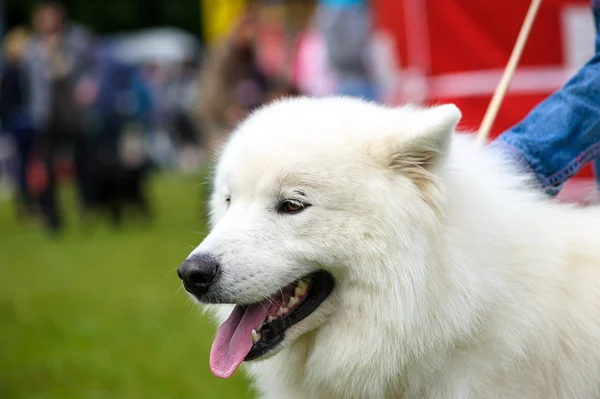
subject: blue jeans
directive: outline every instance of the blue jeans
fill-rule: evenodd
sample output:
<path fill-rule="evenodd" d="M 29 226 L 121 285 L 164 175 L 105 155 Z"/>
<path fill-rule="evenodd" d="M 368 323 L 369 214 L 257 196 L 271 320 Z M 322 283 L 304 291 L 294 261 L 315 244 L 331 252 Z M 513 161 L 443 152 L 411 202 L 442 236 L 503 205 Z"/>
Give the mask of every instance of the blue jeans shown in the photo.
<path fill-rule="evenodd" d="M 589 162 L 594 162 L 596 181 L 600 181 L 600 0 L 592 0 L 592 7 L 597 30 L 595 45 L 595 54 L 574 77 L 567 82 L 563 88 L 553 94 L 531 111 L 520 123 L 503 133 L 490 145 L 490 149 L 501 152 L 505 156 L 514 161 L 524 170 L 532 173 L 543 190 L 550 196 L 557 195 L 565 181 L 576 174 Z"/>

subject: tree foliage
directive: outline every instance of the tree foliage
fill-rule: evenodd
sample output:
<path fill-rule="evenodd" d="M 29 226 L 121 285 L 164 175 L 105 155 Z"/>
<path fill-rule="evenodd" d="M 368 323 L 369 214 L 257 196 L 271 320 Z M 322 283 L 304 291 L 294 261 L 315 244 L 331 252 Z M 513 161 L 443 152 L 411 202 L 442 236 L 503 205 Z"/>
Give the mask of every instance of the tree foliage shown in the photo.
<path fill-rule="evenodd" d="M 110 34 L 128 32 L 150 27 L 167 26 L 180 28 L 201 38 L 201 13 L 199 0 L 62 0 L 68 11 L 69 18 L 85 25 L 95 32 L 103 34 Z M 16 25 L 29 24 L 31 12 L 39 0 L 5 0 L 5 23 L 7 28 Z"/>

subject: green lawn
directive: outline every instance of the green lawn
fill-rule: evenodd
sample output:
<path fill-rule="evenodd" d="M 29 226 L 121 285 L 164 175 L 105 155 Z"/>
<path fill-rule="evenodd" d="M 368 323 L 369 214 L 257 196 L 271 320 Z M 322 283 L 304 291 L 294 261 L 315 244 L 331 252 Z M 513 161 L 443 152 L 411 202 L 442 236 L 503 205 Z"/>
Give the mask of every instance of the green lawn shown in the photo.
<path fill-rule="evenodd" d="M 102 220 L 93 231 L 86 231 L 76 224 L 75 212 L 69 212 L 70 222 L 64 237 L 50 239 L 34 224 L 24 225 L 16 222 L 11 202 L 0 201 L 0 399 L 23 398 L 244 398 L 251 397 L 246 381 L 239 372 L 232 379 L 224 381 L 213 377 L 208 368 L 209 351 L 215 327 L 204 318 L 181 289 L 175 268 L 204 236 L 205 228 L 201 199 L 206 188 L 201 176 L 156 176 L 151 186 L 157 218 L 151 227 L 129 225 L 122 231 L 114 231 Z M 73 200 L 69 190 L 63 190 L 63 204 L 72 204 Z"/>

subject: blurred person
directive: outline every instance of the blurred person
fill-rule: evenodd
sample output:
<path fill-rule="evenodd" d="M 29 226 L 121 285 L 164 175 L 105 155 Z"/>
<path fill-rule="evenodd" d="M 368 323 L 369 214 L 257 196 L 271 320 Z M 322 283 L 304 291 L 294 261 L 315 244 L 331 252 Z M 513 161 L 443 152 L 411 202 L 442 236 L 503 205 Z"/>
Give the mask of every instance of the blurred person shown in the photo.
<path fill-rule="evenodd" d="M 197 71 L 194 65 L 191 61 L 186 61 L 173 70 L 172 76 L 166 91 L 167 115 L 169 125 L 172 129 L 175 136 L 175 140 L 179 148 L 186 146 L 195 146 L 201 144 L 202 138 L 191 116 L 193 114 L 197 91 L 198 83 Z"/>
<path fill-rule="evenodd" d="M 173 134 L 178 154 L 178 162 L 180 170 L 192 172 L 197 171 L 199 166 L 205 162 L 206 158 L 205 149 L 206 143 L 202 131 L 193 116 L 198 93 L 198 71 L 194 62 L 188 60 L 180 64 L 173 72 L 171 81 L 166 94 L 168 106 L 167 111 L 169 126 Z"/>
<path fill-rule="evenodd" d="M 174 157 L 174 149 L 168 133 L 169 132 L 168 119 L 168 100 L 166 94 L 169 81 L 169 66 L 162 65 L 154 62 L 150 62 L 144 66 L 140 76 L 141 80 L 137 81 L 142 85 L 137 86 L 136 94 L 141 94 L 140 89 L 144 89 L 152 106 L 152 111 L 146 120 L 148 129 L 147 130 L 145 139 L 152 158 L 156 163 L 162 167 L 168 166 L 172 164 Z"/>
<path fill-rule="evenodd" d="M 317 22 L 314 17 L 309 26 L 302 31 L 297 39 L 292 62 L 292 82 L 302 94 L 314 97 L 320 97 L 334 94 L 337 86 L 336 78 L 331 65 L 324 36 L 318 28 Z"/>
<path fill-rule="evenodd" d="M 595 55 L 563 87 L 537 106 L 520 123 L 503 133 L 491 143 L 490 150 L 499 151 L 523 169 L 531 173 L 535 179 L 534 184 L 540 187 L 551 197 L 556 196 L 568 179 L 575 175 L 589 162 L 594 162 L 596 182 L 600 183 L 600 0 L 592 0 L 591 4 L 596 28 Z"/>
<path fill-rule="evenodd" d="M 377 100 L 378 96 L 369 60 L 372 24 L 368 0 L 319 0 L 317 12 L 319 20 L 319 26 L 325 37 L 331 66 L 336 77 L 337 83 L 336 94 L 359 97 L 368 100 Z"/>
<path fill-rule="evenodd" d="M 268 80 L 266 76 L 257 65 L 254 41 L 256 32 L 254 14 L 250 10 L 240 20 L 230 36 L 223 44 L 219 45 L 211 50 L 200 78 L 200 91 L 198 113 L 200 121 L 207 138 L 207 149 L 211 157 L 226 138 L 229 131 L 250 111 L 264 102 L 268 87 Z"/>
<path fill-rule="evenodd" d="M 261 12 L 258 12 L 255 24 L 255 36 L 254 40 L 256 56 L 256 61 L 259 69 L 270 79 L 278 79 L 288 75 L 288 67 L 287 62 L 289 54 L 287 42 L 286 38 L 287 34 L 285 24 L 285 17 L 275 11 L 277 6 L 270 13 L 271 6 L 265 5 Z"/>
<path fill-rule="evenodd" d="M 49 228 L 55 232 L 61 228 L 62 221 L 56 200 L 57 182 L 54 161 L 60 146 L 69 145 L 73 151 L 73 164 L 75 172 L 75 179 L 81 204 L 85 207 L 88 194 L 86 183 L 86 145 L 82 130 L 82 107 L 93 102 L 97 89 L 92 79 L 85 75 L 91 71 L 92 59 L 92 41 L 90 35 L 84 28 L 66 21 L 65 9 L 61 3 L 53 1 L 44 1 L 34 10 L 33 22 L 37 32 L 33 37 L 27 53 L 26 62 L 30 86 L 31 112 L 35 129 L 40 132 L 35 148 L 36 156 L 39 160 L 34 166 L 33 174 L 38 176 L 41 185 L 37 188 L 39 202 Z"/>
<path fill-rule="evenodd" d="M 28 83 L 23 61 L 30 34 L 24 27 L 15 27 L 5 35 L 2 51 L 4 64 L 0 73 L 0 119 L 3 125 L 3 129 L 12 137 L 16 145 L 16 153 L 15 178 L 18 189 L 16 198 L 18 215 L 22 216 L 32 211 L 32 199 L 26 181 L 26 169 L 29 162 L 34 135 L 33 125 L 28 111 Z"/>
<path fill-rule="evenodd" d="M 152 128 L 153 104 L 149 87 L 140 68 L 136 68 L 135 72 L 130 82 L 130 89 L 135 99 L 136 106 L 133 115 L 134 119 L 139 122 L 144 132 L 148 131 Z"/>
<path fill-rule="evenodd" d="M 321 17 L 320 13 L 316 11 L 310 24 L 302 31 L 297 40 L 292 63 L 293 67 L 292 80 L 302 93 L 309 96 L 320 97 L 336 93 L 339 89 L 339 85 L 329 57 L 326 40 L 318 25 Z M 393 37 L 381 30 L 374 30 L 368 36 L 368 41 L 365 45 L 364 66 L 370 81 L 369 85 L 374 86 L 377 99 L 385 103 L 392 102 L 398 90 L 400 82 Z"/>
<path fill-rule="evenodd" d="M 94 83 L 98 89 L 94 99 L 84 106 L 84 131 L 86 135 L 86 174 L 88 194 L 84 217 L 85 225 L 90 220 L 86 217 L 93 212 L 110 217 L 114 227 L 121 227 L 130 210 L 139 210 L 138 214 L 149 221 L 151 212 L 145 188 L 146 177 L 151 168 L 142 146 L 140 135 L 124 134 L 127 123 L 139 118 L 142 111 L 138 105 L 138 96 L 134 91 L 137 69 L 120 61 L 111 55 L 110 49 L 99 46 L 95 50 Z"/>
<path fill-rule="evenodd" d="M 374 30 L 371 36 L 371 41 L 368 59 L 370 60 L 369 64 L 377 94 L 378 100 L 385 104 L 393 103 L 397 95 L 401 88 L 401 69 L 397 62 L 398 58 L 394 38 L 388 33 L 383 30 Z"/>

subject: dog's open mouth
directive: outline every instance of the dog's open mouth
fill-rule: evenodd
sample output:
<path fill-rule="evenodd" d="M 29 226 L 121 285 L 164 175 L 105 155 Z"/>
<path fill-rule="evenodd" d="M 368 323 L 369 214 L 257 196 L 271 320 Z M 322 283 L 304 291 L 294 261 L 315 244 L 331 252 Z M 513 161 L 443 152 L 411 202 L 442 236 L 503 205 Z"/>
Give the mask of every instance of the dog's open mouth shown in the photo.
<path fill-rule="evenodd" d="M 286 329 L 301 321 L 315 311 L 319 306 L 329 295 L 333 289 L 334 283 L 333 277 L 326 271 L 317 271 L 283 288 L 273 295 L 260 302 L 248 305 L 237 305 L 229 317 L 219 328 L 210 353 L 210 367 L 213 374 L 221 378 L 229 378 L 242 362 L 257 359 L 266 354 L 277 346 L 284 338 Z"/>

